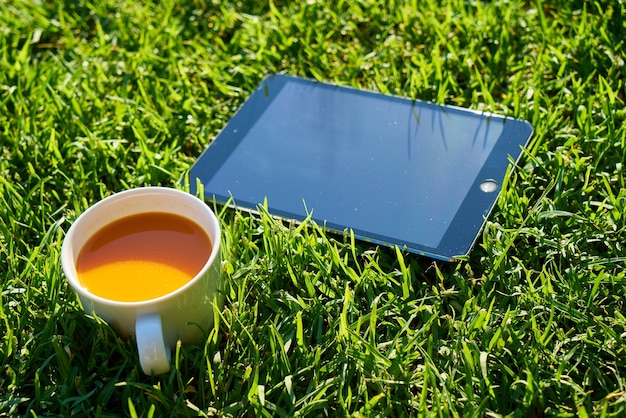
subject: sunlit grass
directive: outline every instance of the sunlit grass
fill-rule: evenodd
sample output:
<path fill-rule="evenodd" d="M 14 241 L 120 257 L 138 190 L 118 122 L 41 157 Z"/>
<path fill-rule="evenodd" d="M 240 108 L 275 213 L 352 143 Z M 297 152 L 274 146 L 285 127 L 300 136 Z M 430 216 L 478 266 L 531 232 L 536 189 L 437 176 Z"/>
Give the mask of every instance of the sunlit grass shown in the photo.
<path fill-rule="evenodd" d="M 625 225 L 626 189 L 623 165 L 626 161 L 625 6 L 620 2 L 417 1 L 261 2 L 162 1 L 35 2 L 15 0 L 0 8 L 0 315 L 0 416 L 350 415 L 521 416 L 622 416 L 626 411 Z M 459 264 L 447 264 L 357 242 L 350 236 L 327 235 L 316 224 L 281 224 L 262 210 L 258 216 L 218 207 L 223 229 L 227 299 L 217 327 L 202 344 L 176 347 L 172 372 L 155 378 L 142 375 L 133 344 L 116 336 L 107 325 L 85 316 L 61 272 L 59 254 L 65 230 L 90 204 L 111 193 L 143 185 L 178 186 L 191 165 L 267 72 L 283 72 L 391 94 L 491 111 L 531 121 L 535 129 L 533 140 L 505 184 L 500 199 L 473 253 Z"/>

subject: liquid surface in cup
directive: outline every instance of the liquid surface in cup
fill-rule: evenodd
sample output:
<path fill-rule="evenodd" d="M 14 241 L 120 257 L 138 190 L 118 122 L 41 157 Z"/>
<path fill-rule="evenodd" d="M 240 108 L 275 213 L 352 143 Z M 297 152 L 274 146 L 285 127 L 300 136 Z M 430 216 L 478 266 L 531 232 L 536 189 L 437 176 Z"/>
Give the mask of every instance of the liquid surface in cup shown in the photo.
<path fill-rule="evenodd" d="M 202 228 L 193 221 L 178 215 L 160 212 L 148 212 L 122 218 L 107 225 L 94 234 L 80 251 L 76 267 L 79 281 L 91 293 L 110 300 L 132 302 L 153 299 L 167 294 L 181 287 L 197 275 L 206 263 L 211 253 L 212 247 L 210 239 Z"/>

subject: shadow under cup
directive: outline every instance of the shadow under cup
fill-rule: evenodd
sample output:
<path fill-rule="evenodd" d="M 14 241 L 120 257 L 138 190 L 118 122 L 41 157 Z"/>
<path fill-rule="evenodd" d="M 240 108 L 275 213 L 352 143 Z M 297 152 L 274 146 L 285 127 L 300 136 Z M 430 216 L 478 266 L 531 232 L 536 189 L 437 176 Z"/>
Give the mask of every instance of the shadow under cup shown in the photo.
<path fill-rule="evenodd" d="M 215 308 L 221 310 L 223 303 L 223 294 L 221 290 L 221 262 L 220 258 L 221 238 L 219 223 L 215 215 L 206 203 L 187 192 L 161 187 L 146 187 L 129 190 L 112 195 L 95 204 L 83 213 L 70 228 L 64 240 L 61 255 L 62 267 L 68 281 L 77 294 L 86 313 L 93 314 L 107 322 L 122 337 L 130 337 L 137 342 L 139 358 L 143 371 L 147 374 L 160 374 L 168 371 L 171 350 L 179 339 L 184 344 L 199 342 L 213 326 Z M 122 218 L 148 212 L 162 212 L 181 216 L 196 223 L 206 232 L 212 244 L 211 254 L 199 273 L 189 281 L 172 292 L 156 298 L 134 302 L 123 302 L 107 299 L 89 292 L 79 281 L 76 266 L 79 254 L 89 239 L 104 226 Z"/>

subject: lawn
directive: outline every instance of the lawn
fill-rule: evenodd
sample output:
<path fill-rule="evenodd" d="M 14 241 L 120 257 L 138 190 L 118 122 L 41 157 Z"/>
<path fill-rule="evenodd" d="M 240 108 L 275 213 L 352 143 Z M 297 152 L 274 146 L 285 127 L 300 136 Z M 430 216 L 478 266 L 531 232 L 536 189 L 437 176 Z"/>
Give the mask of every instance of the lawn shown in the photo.
<path fill-rule="evenodd" d="M 626 6 L 623 1 L 371 1 L 261 1 L 6 0 L 0 14 L 0 416 L 336 416 L 626 416 L 626 178 L 623 167 L 626 160 Z M 355 241 L 350 233 L 331 236 L 309 221 L 299 226 L 278 222 L 262 210 L 256 215 L 217 207 L 223 230 L 226 303 L 217 327 L 200 344 L 176 347 L 171 373 L 154 377 L 142 375 L 133 343 L 117 337 L 106 324 L 86 316 L 61 272 L 60 251 L 65 232 L 80 213 L 101 198 L 129 188 L 150 185 L 178 187 L 191 165 L 268 72 L 280 72 L 396 95 L 494 112 L 530 121 L 536 130 L 518 165 L 512 171 L 480 239 L 468 258 L 452 264 Z"/>

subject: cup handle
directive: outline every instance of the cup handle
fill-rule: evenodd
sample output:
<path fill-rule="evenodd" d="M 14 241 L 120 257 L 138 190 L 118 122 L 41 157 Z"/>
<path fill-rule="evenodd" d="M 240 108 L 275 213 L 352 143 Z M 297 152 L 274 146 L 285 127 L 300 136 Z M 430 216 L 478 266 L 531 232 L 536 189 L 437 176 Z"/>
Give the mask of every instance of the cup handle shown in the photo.
<path fill-rule="evenodd" d="M 168 372 L 170 368 L 171 350 L 165 345 L 163 336 L 161 316 L 157 314 L 147 314 L 138 317 L 135 323 L 135 329 L 137 346 L 140 363 L 143 371 L 146 375 L 156 375 Z"/>

